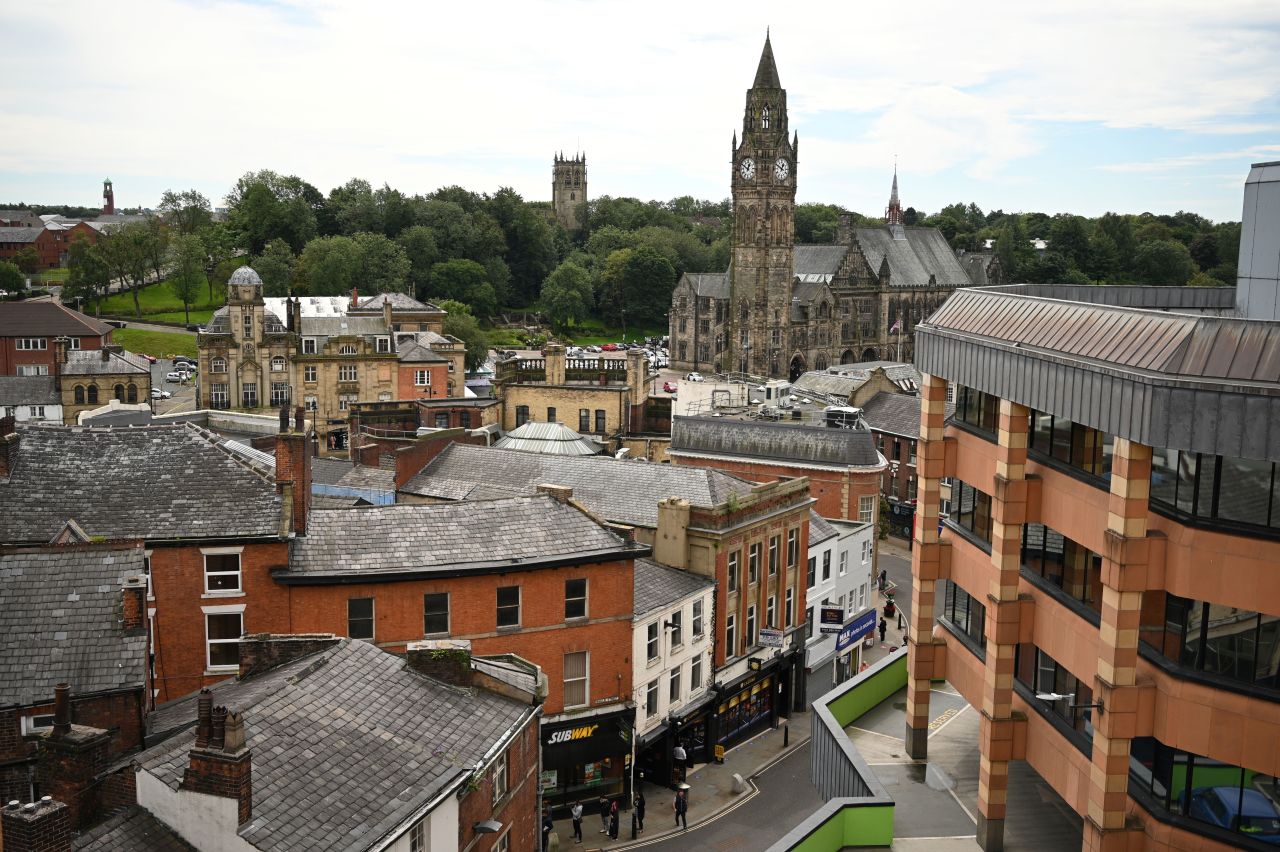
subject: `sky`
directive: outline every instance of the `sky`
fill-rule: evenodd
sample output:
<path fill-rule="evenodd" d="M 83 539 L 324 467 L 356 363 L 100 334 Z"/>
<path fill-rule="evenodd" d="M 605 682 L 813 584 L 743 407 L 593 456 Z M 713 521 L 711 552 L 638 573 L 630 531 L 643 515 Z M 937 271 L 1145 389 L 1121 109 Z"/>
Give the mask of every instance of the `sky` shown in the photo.
<path fill-rule="evenodd" d="M 549 200 L 553 153 L 587 152 L 589 193 L 665 200 L 684 195 L 717 200 L 729 196 L 730 150 L 768 27 L 799 144 L 797 198 L 883 216 L 896 159 L 903 204 L 931 213 L 952 202 L 973 202 L 985 210 L 1099 213 L 1191 210 L 1216 221 L 1240 219 L 1243 183 L 1252 162 L 1280 160 L 1280 3 L 1194 0 L 1043 0 L 1037 3 L 753 2 L 384 2 L 156 0 L 0 4 L 0 202 L 98 205 L 104 177 L 113 179 L 117 206 L 154 206 L 165 189 L 198 188 L 217 206 L 240 175 L 260 168 L 300 176 L 325 192 L 355 176 L 413 194 L 455 184 L 483 193 L 511 186 L 529 200 Z"/>

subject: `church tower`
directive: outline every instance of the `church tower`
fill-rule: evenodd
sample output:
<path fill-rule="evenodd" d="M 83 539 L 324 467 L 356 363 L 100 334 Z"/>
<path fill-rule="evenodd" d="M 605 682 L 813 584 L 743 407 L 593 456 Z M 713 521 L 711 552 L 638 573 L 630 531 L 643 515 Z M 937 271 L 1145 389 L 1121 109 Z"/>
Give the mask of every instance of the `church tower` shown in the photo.
<path fill-rule="evenodd" d="M 788 137 L 786 91 L 781 87 L 768 34 L 753 84 L 747 92 L 741 141 L 733 137 L 731 185 L 734 217 L 730 279 L 729 367 L 756 375 L 775 377 L 784 375 L 790 358 L 788 343 L 794 261 L 794 208 L 798 136 Z"/>
<path fill-rule="evenodd" d="M 103 195 L 104 203 L 102 212 L 106 215 L 111 215 L 115 213 L 113 186 L 112 182 L 109 178 L 104 180 L 104 186 Z"/>
<path fill-rule="evenodd" d="M 555 218 L 569 232 L 579 230 L 583 224 L 578 214 L 587 200 L 587 181 L 585 153 L 575 155 L 572 159 L 564 157 L 562 153 L 555 155 L 553 169 L 553 186 L 552 201 Z"/>
<path fill-rule="evenodd" d="M 894 240 L 905 240 L 906 238 L 898 189 L 898 183 L 895 164 L 890 200 L 886 212 L 886 223 L 892 235 Z"/>

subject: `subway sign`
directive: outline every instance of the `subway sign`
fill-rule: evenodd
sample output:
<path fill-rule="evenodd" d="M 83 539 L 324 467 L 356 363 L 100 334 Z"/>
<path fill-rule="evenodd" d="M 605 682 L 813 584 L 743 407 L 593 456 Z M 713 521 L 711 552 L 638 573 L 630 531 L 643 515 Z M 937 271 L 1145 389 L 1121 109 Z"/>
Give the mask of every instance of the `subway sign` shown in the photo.
<path fill-rule="evenodd" d="M 581 726 L 549 732 L 545 740 L 545 745 L 550 746 L 588 740 L 592 738 L 599 726 L 598 724 L 590 724 Z"/>

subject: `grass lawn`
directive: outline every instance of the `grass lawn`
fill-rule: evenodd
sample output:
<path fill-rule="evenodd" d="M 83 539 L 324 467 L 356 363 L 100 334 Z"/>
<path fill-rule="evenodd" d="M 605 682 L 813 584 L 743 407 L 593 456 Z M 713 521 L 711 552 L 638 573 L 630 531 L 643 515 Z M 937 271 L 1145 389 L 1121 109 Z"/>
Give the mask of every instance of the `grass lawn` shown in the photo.
<path fill-rule="evenodd" d="M 138 294 L 141 314 L 168 321 L 183 322 L 183 306 L 166 282 L 160 282 L 143 288 Z M 192 322 L 205 322 L 213 311 L 225 303 L 225 287 L 214 287 L 214 302 L 208 302 L 208 290 L 203 288 L 192 308 Z M 102 312 L 123 316 L 134 316 L 133 293 L 128 291 L 113 294 L 102 301 Z"/>
<path fill-rule="evenodd" d="M 69 276 L 69 269 L 61 268 L 55 268 L 36 273 L 31 276 L 33 284 L 39 283 L 50 284 L 64 284 Z"/>
<path fill-rule="evenodd" d="M 623 330 L 619 327 L 610 327 L 597 320 L 590 320 L 572 329 L 567 336 L 576 345 L 598 345 L 606 343 L 623 342 Z M 625 332 L 626 342 L 641 342 L 648 337 L 662 337 L 668 333 L 668 328 L 664 326 L 649 327 L 628 325 Z"/>
<path fill-rule="evenodd" d="M 196 336 L 191 334 L 158 332 L 129 329 L 114 329 L 112 336 L 113 342 L 134 353 L 146 353 L 159 358 L 166 358 L 177 354 L 197 357 Z"/>

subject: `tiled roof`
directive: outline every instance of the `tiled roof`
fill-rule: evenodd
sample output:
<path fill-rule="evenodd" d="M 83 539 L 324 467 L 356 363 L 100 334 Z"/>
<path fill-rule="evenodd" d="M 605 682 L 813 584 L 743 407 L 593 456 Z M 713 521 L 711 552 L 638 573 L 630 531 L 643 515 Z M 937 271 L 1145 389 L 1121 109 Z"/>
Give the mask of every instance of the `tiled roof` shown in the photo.
<path fill-rule="evenodd" d="M 0 337 L 59 336 L 103 336 L 114 330 L 111 326 L 57 303 L 45 301 L 41 302 L 8 302 L 0 312 Z M 53 346 L 51 341 L 49 347 L 51 351 Z"/>
<path fill-rule="evenodd" d="M 730 294 L 729 273 L 685 273 L 685 277 L 689 282 L 697 297 L 711 297 L 721 299 L 728 299 Z"/>
<path fill-rule="evenodd" d="M 638 617 L 673 604 L 689 596 L 714 587 L 715 583 L 710 578 L 662 564 L 649 559 L 635 559 L 634 578 L 634 615 Z"/>
<path fill-rule="evenodd" d="M 61 397 L 55 385 L 55 378 L 51 376 L 0 376 L 0 406 L 33 405 L 61 405 Z"/>
<path fill-rule="evenodd" d="M 921 401 L 918 397 L 901 394 L 880 392 L 865 403 L 863 407 L 864 419 L 873 430 L 914 439 L 919 437 Z M 947 403 L 945 407 L 945 415 L 948 419 L 954 414 L 955 404 Z"/>
<path fill-rule="evenodd" d="M 950 288 L 969 287 L 971 282 L 942 233 L 934 228 L 904 228 L 905 239 L 897 240 L 886 226 L 855 229 L 856 239 L 873 273 L 878 273 L 883 260 L 887 259 L 890 272 L 889 287 L 922 287 L 928 284 L 931 276 L 935 277 L 935 286 Z"/>
<path fill-rule="evenodd" d="M 212 334 L 231 334 L 229 314 L 229 308 L 223 307 L 216 310 L 205 327 L 205 333 Z M 278 315 L 269 309 L 264 309 L 264 332 L 269 334 L 284 333 L 286 329 L 284 324 Z"/>
<path fill-rule="evenodd" d="M 110 538 L 181 539 L 272 536 L 278 532 L 282 504 L 271 478 L 256 472 L 219 445 L 219 437 L 192 425 L 98 429 L 46 425 L 26 427 L 19 425 L 20 444 L 16 464 L 8 480 L 0 479 L 0 542 L 45 542 L 71 517 L 92 535 Z"/>
<path fill-rule="evenodd" d="M 52 547 L 0 555 L 0 628 L 0 706 L 51 700 L 56 682 L 70 682 L 73 695 L 143 684 L 147 657 L 146 634 L 127 635 L 121 628 L 123 581 L 144 575 L 143 549 L 137 547 L 110 549 L 70 547 Z"/>
<path fill-rule="evenodd" d="M 388 335 L 392 332 L 383 321 L 382 316 L 354 316 L 348 315 L 340 317 L 302 317 L 301 335 L 329 337 L 344 336 L 363 336 Z"/>
<path fill-rule="evenodd" d="M 335 485 L 355 467 L 354 462 L 347 459 L 324 457 L 317 457 L 312 459 L 312 478 L 313 484 Z"/>
<path fill-rule="evenodd" d="M 830 276 L 835 274 L 848 251 L 848 246 L 840 245 L 795 245 L 793 260 L 794 274 L 804 276 L 809 275 Z"/>
<path fill-rule="evenodd" d="M 252 819 L 238 835 L 258 849 L 285 852 L 317 850 L 362 850 L 407 820 L 431 800 L 465 778 L 490 749 L 518 726 L 533 708 L 482 690 L 463 690 L 443 685 L 408 669 L 402 659 L 363 641 L 343 639 L 336 646 L 242 681 L 225 681 L 212 689 L 215 703 L 243 713 L 248 746 L 252 751 Z M 142 769 L 177 790 L 195 740 L 190 729 L 136 756 Z M 195 712 L 187 702 L 188 716 L 193 724 Z M 349 512 L 325 513 L 349 518 Z"/>
<path fill-rule="evenodd" d="M 465 500 L 478 487 L 531 495 L 539 484 L 553 484 L 571 487 L 575 498 L 595 514 L 611 522 L 657 528 L 657 502 L 664 497 L 680 497 L 697 506 L 709 507 L 724 503 L 731 494 L 746 495 L 753 485 L 738 477 L 705 468 L 616 460 L 606 456 L 577 457 L 553 456 L 454 443 L 444 450 L 402 489 L 405 493 L 451 500 Z"/>
<path fill-rule="evenodd" d="M 107 350 L 72 350 L 67 352 L 67 362 L 61 367 L 63 375 L 71 376 L 92 375 L 119 375 L 132 373 L 145 375 L 150 373 L 149 363 L 138 355 L 126 352 L 114 352 Z"/>
<path fill-rule="evenodd" d="M 354 465 L 338 480 L 337 485 L 355 488 L 376 489 L 391 491 L 395 490 L 395 470 L 364 465 Z"/>
<path fill-rule="evenodd" d="M 590 553 L 615 554 L 638 548 L 607 529 L 576 508 L 545 495 L 502 500 L 439 504 L 403 504 L 354 508 L 348 511 L 315 513 L 310 520 L 307 536 L 294 539 L 288 571 L 275 574 L 280 580 L 360 575 L 398 577 L 405 574 L 438 573 L 484 569 L 497 565 L 514 568 L 527 563 L 556 562 Z"/>
<path fill-rule="evenodd" d="M 818 515 L 816 511 L 810 510 L 810 523 L 808 540 L 810 547 L 837 536 L 839 533 L 837 529 L 825 519 Z"/>
<path fill-rule="evenodd" d="M 73 848 L 79 852 L 194 852 L 195 848 L 142 807 L 133 805 L 102 823 L 78 835 L 73 842 Z"/>
<path fill-rule="evenodd" d="M 670 452 L 730 456 L 787 463 L 865 467 L 878 467 L 881 462 L 869 431 L 734 420 L 726 418 L 694 417 L 674 417 Z"/>
<path fill-rule="evenodd" d="M 355 311 L 381 311 L 384 303 L 390 301 L 393 311 L 441 311 L 438 307 L 421 302 L 406 294 L 397 292 L 379 294 L 360 301 Z"/>
<path fill-rule="evenodd" d="M 447 363 L 448 359 L 439 355 L 429 348 L 413 341 L 405 341 L 400 343 L 397 349 L 399 360 L 404 363 Z"/>
<path fill-rule="evenodd" d="M 31 243 L 35 242 L 39 235 L 44 229 L 43 227 L 28 227 L 22 226 L 14 227 L 0 227 L 0 243 Z"/>

